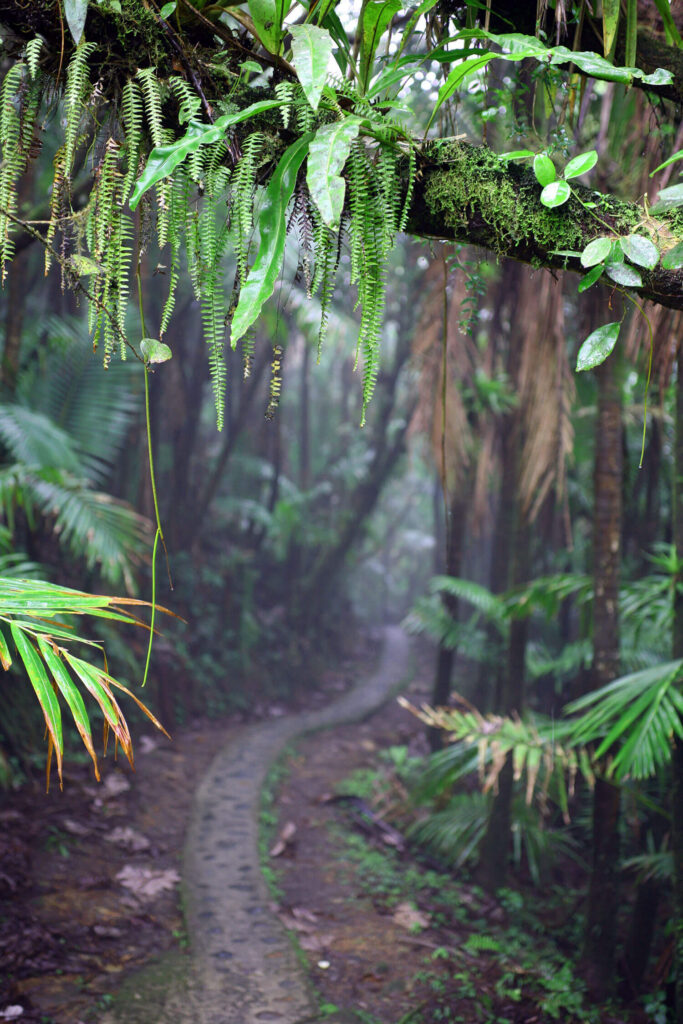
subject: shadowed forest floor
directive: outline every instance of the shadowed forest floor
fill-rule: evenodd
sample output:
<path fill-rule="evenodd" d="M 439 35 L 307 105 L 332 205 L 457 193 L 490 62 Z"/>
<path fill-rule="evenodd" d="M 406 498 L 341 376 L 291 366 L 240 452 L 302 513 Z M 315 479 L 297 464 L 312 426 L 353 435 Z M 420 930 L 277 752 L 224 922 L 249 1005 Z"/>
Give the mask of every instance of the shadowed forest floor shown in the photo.
<path fill-rule="evenodd" d="M 525 1024 L 582 1020 L 576 981 L 562 963 L 576 948 L 577 891 L 563 885 L 561 868 L 544 891 L 511 888 L 489 898 L 462 873 L 445 873 L 439 864 L 417 858 L 401 835 L 404 790 L 394 770 L 397 760 L 426 751 L 421 725 L 393 702 L 364 723 L 322 732 L 301 740 L 278 761 L 266 788 L 263 816 L 265 870 L 273 892 L 273 908 L 295 935 L 319 998 L 322 1019 L 388 1024 L 430 1024 L 438 1021 Z M 142 736 L 137 742 L 137 771 L 105 761 L 101 787 L 85 765 L 68 767 L 63 794 L 55 787 L 47 798 L 37 786 L 4 799 L 0 816 L 0 1015 L 10 1006 L 22 1007 L 25 1024 L 90 1024 L 111 1006 L 125 976 L 173 948 L 180 958 L 189 955 L 178 891 L 183 842 L 194 791 L 211 760 L 241 723 L 236 717 L 218 722 L 199 722 L 177 732 L 173 741 Z M 326 674 L 315 702 L 333 700 L 367 665 L 366 646 L 356 659 Z M 422 658 L 409 697 L 417 704 L 428 695 L 432 659 Z M 643 1014 L 624 1016 L 596 1008 L 593 1019 L 607 1022 L 652 1020 Z M 275 705 L 266 713 L 280 715 L 285 708 Z"/>

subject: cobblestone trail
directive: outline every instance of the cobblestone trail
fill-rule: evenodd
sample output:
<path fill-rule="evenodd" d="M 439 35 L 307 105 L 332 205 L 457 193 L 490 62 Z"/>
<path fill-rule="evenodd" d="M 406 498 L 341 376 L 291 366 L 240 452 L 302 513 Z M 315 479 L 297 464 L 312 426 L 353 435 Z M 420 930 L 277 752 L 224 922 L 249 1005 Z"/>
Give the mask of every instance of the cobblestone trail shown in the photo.
<path fill-rule="evenodd" d="M 185 850 L 184 889 L 193 960 L 189 976 L 169 976 L 164 985 L 163 1008 L 147 1006 L 148 1015 L 138 1018 L 150 1024 L 317 1024 L 317 1016 L 302 969 L 281 924 L 269 908 L 271 900 L 259 868 L 258 839 L 260 793 L 269 768 L 288 742 L 301 734 L 365 717 L 381 705 L 406 679 L 409 661 L 408 641 L 397 627 L 386 629 L 380 664 L 376 672 L 327 708 L 252 726 L 231 741 L 216 758 L 198 790 Z M 118 1020 L 132 1024 L 139 1016 L 130 1012 Z M 133 998 L 145 1000 L 143 984 Z"/>

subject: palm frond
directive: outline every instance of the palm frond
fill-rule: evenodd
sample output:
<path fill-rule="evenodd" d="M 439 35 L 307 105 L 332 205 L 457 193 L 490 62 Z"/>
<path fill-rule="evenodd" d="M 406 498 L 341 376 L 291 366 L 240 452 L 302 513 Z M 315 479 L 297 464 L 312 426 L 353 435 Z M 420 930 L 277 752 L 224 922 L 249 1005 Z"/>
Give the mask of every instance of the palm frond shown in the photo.
<path fill-rule="evenodd" d="M 683 658 L 617 678 L 611 683 L 567 705 L 565 710 L 570 714 L 582 713 L 580 718 L 571 723 L 571 739 L 576 745 L 600 741 L 595 754 L 596 759 L 603 757 L 618 743 L 619 747 L 606 771 L 619 782 L 629 775 L 638 780 L 649 777 L 670 762 L 673 736 L 683 739 L 683 694 L 680 687 L 683 674 Z"/>
<path fill-rule="evenodd" d="M 133 694 L 106 671 L 89 660 L 77 656 L 72 649 L 78 642 L 100 651 L 100 645 L 75 631 L 63 620 L 71 615 L 86 615 L 139 625 L 139 621 L 129 608 L 147 604 L 139 600 L 87 594 L 41 581 L 0 577 L 0 662 L 6 671 L 12 665 L 12 656 L 6 635 L 8 631 L 23 667 L 33 688 L 44 716 L 48 738 L 47 783 L 49 789 L 52 756 L 54 752 L 61 786 L 64 748 L 60 699 L 66 704 L 84 744 L 93 761 L 96 777 L 99 772 L 88 715 L 80 688 L 92 696 L 104 717 L 106 735 L 110 729 L 129 760 L 133 764 L 133 751 L 129 728 L 113 692 L 117 688 L 133 699 L 158 729 L 165 731 L 155 717 Z"/>

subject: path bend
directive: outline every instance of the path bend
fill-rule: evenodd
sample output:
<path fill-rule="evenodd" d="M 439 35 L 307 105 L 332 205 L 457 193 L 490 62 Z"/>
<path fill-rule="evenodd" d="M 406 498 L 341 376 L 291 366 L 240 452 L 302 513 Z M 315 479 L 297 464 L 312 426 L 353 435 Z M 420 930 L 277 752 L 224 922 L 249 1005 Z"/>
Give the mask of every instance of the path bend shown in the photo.
<path fill-rule="evenodd" d="M 185 847 L 183 877 L 185 908 L 192 953 L 192 965 L 188 975 L 167 978 L 163 1010 L 152 1013 L 144 1024 L 315 1024 L 318 1019 L 304 972 L 281 923 L 270 909 L 271 898 L 260 871 L 258 844 L 260 795 L 268 770 L 288 742 L 310 731 L 362 719 L 382 705 L 408 678 L 410 645 L 398 627 L 386 627 L 379 668 L 332 704 L 322 709 L 251 726 L 232 739 L 216 757 L 198 789 Z"/>

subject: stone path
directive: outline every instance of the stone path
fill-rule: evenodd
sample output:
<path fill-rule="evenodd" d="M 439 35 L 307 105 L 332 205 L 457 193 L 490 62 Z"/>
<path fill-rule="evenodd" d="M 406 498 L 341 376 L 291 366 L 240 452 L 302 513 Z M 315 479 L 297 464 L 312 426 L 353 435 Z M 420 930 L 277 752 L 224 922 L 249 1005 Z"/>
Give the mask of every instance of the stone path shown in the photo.
<path fill-rule="evenodd" d="M 193 959 L 189 975 L 175 959 L 157 986 L 155 998 L 141 984 L 132 996 L 139 1004 L 131 1006 L 129 994 L 125 1014 L 117 1019 L 128 1024 L 224 1024 L 317 1024 L 318 1019 L 302 969 L 281 923 L 269 909 L 271 899 L 259 868 L 258 839 L 260 794 L 267 772 L 286 744 L 303 733 L 363 718 L 381 705 L 406 679 L 409 663 L 408 641 L 398 628 L 387 628 L 379 669 L 336 702 L 324 709 L 255 725 L 237 736 L 216 758 L 198 790 L 185 850 L 184 895 Z"/>

